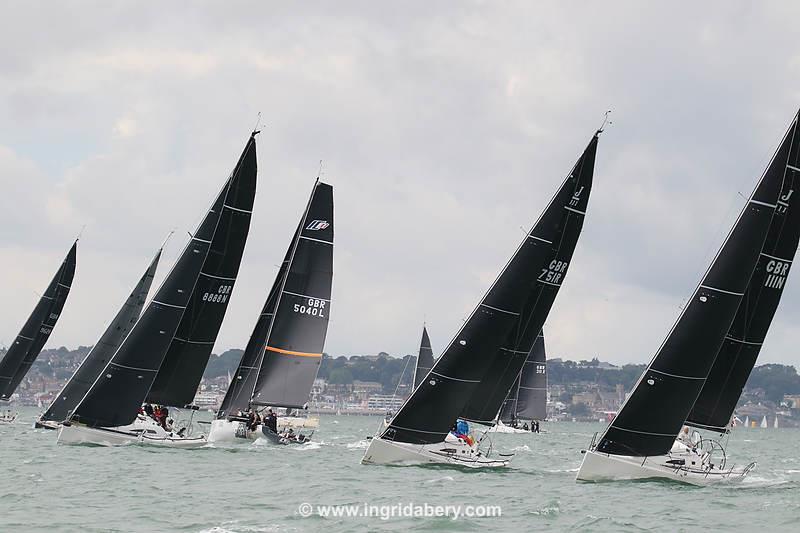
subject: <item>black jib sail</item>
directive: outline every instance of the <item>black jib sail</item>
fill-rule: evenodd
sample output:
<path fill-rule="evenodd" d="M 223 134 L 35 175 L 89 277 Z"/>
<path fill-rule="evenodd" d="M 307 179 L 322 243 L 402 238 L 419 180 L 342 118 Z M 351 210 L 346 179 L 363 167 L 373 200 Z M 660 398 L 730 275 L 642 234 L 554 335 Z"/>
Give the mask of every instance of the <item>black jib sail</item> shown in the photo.
<path fill-rule="evenodd" d="M 451 343 L 434 365 L 427 377 L 412 394 L 395 416 L 380 438 L 408 443 L 423 444 L 442 442 L 459 415 L 464 412 L 468 402 L 475 402 L 476 411 L 482 412 L 489 399 L 486 395 L 479 401 L 474 397 L 498 357 L 505 359 L 520 356 L 519 367 L 506 386 L 489 417 L 493 419 L 541 328 L 533 325 L 534 321 L 544 320 L 545 313 L 539 310 L 548 309 L 564 277 L 574 245 L 564 234 L 567 227 L 576 237 L 582 221 L 592 177 L 599 131 L 592 138 L 582 155 L 540 218 Z M 497 383 L 503 373 L 498 372 L 490 378 Z M 502 347 L 506 353 L 498 353 Z"/>
<path fill-rule="evenodd" d="M 138 319 L 144 306 L 146 298 L 151 286 L 162 251 L 160 248 L 127 299 L 98 341 L 92 348 L 84 360 L 45 412 L 41 415 L 40 420 L 47 421 L 61 422 L 69 418 L 79 401 L 83 398 Z"/>
<path fill-rule="evenodd" d="M 416 389 L 431 369 L 433 367 L 434 361 L 433 353 L 430 341 L 426 327 L 424 326 L 414 375 L 413 388 Z"/>
<path fill-rule="evenodd" d="M 238 190 L 238 175 L 232 175 L 225 184 L 193 236 L 138 321 L 75 410 L 72 419 L 91 426 L 110 427 L 126 425 L 135 420 L 137 412 L 153 383 L 164 358 L 181 322 L 186 307 L 191 303 L 194 290 L 214 238 L 218 223 L 225 206 L 229 189 Z"/>
<path fill-rule="evenodd" d="M 305 406 L 320 364 L 326 336 L 330 312 L 333 269 L 334 210 L 333 205 L 333 189 L 330 185 L 317 181 L 302 220 L 276 302 L 272 319 L 263 348 L 264 352 L 250 403 L 254 405 L 279 407 L 300 408 Z"/>
<path fill-rule="evenodd" d="M 753 368 L 779 303 L 800 236 L 800 208 L 794 207 L 793 202 L 799 194 L 793 191 L 800 186 L 800 136 L 798 132 L 798 116 L 796 115 L 767 172 L 774 173 L 783 178 L 783 185 L 766 239 L 754 272 L 735 317 L 709 374 L 686 422 L 692 426 L 724 432 L 728 426 L 743 388 Z"/>
<path fill-rule="evenodd" d="M 522 369 L 513 384 L 511 390 L 502 405 L 498 417 L 503 423 L 508 424 L 516 420 L 544 420 L 546 416 L 547 384 L 546 369 L 546 360 L 544 338 L 541 333 L 537 338 L 531 351 L 526 359 Z"/>
<path fill-rule="evenodd" d="M 702 388 L 736 313 L 754 270 L 765 240 L 781 189 L 785 160 L 778 162 L 775 157 L 762 177 L 711 265 L 664 342 L 635 386 L 632 392 L 597 444 L 597 451 L 611 454 L 633 456 L 653 456 L 666 454 L 671 448 Z M 780 166 L 781 172 L 772 171 L 774 165 Z"/>
<path fill-rule="evenodd" d="M 213 348 L 231 297 L 248 235 L 256 188 L 257 168 L 255 134 L 249 140 L 232 173 L 229 188 L 212 242 L 190 300 L 146 399 L 151 403 L 182 407 L 192 402 Z"/>
<path fill-rule="evenodd" d="M 53 278 L 20 332 L 0 363 L 0 399 L 5 400 L 9 399 L 19 385 L 38 356 L 50 335 L 61 313 L 69 293 L 75 272 L 77 244 L 76 240 Z"/>
<path fill-rule="evenodd" d="M 532 233 L 542 239 L 544 246 L 539 247 L 542 260 L 537 281 L 524 289 L 525 303 L 506 339 L 499 347 L 491 365 L 471 395 L 461 414 L 461 418 L 484 424 L 492 424 L 499 410 L 521 370 L 542 328 L 565 277 L 581 232 L 590 194 L 593 175 L 595 149 L 591 144 L 570 173 L 566 181 L 538 221 Z"/>

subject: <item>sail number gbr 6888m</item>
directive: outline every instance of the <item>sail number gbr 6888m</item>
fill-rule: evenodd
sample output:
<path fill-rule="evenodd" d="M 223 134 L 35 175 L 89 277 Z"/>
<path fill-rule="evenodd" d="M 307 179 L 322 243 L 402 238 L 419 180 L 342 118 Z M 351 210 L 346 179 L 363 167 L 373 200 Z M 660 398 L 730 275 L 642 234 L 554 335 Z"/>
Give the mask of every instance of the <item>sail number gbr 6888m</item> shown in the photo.
<path fill-rule="evenodd" d="M 308 298 L 305 304 L 295 303 L 293 307 L 293 312 L 301 314 L 307 314 L 311 316 L 317 316 L 325 319 L 325 311 L 326 301 L 321 299 L 313 298 Z"/>

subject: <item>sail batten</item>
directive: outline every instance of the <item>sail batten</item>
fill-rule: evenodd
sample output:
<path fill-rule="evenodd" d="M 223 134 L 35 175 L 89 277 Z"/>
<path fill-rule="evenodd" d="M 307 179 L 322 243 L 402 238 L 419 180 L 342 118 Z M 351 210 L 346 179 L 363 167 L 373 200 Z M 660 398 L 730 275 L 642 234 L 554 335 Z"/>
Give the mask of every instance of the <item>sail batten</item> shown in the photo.
<path fill-rule="evenodd" d="M 508 366 L 507 359 L 518 356 L 509 352 L 502 353 L 501 346 L 527 353 L 528 346 L 511 337 L 513 330 L 522 331 L 529 323 L 528 316 L 537 299 L 532 293 L 554 292 L 558 289 L 537 282 L 537 278 L 558 284 L 566 273 L 568 262 L 555 260 L 559 247 L 552 244 L 561 240 L 558 229 L 563 223 L 578 227 L 584 216 L 562 208 L 566 205 L 585 212 L 592 178 L 599 131 L 592 138 L 570 173 L 565 179 L 549 204 L 446 349 L 434 364 L 428 375 L 414 391 L 381 434 L 381 439 L 412 444 L 431 444 L 443 441 L 458 417 L 488 421 L 493 419 L 519 370 L 513 372 L 500 397 L 488 416 L 482 416 L 491 400 L 482 388 L 495 389 L 501 375 L 487 375 L 495 362 L 504 372 Z M 541 325 L 534 331 L 519 334 L 532 344 L 541 329 Z M 526 357 L 522 355 L 519 362 L 520 368 Z"/>

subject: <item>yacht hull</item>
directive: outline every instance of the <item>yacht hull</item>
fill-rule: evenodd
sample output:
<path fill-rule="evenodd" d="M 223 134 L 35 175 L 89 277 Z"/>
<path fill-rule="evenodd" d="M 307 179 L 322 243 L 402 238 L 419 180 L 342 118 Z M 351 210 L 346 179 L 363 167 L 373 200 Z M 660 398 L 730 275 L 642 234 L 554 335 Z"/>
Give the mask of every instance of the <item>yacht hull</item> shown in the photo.
<path fill-rule="evenodd" d="M 672 454 L 653 457 L 638 457 L 610 455 L 587 449 L 576 478 L 580 481 L 601 481 L 659 479 L 668 479 L 699 486 L 703 486 L 725 481 L 730 482 L 742 480 L 755 465 L 753 464 L 741 469 L 721 469 L 703 460 L 702 456 L 690 453 Z"/>
<path fill-rule="evenodd" d="M 456 442 L 447 441 L 439 443 L 422 445 L 394 442 L 375 437 L 371 440 L 368 448 L 362 460 L 362 464 L 441 464 L 456 465 L 471 468 L 498 468 L 507 467 L 513 455 L 500 455 L 496 458 L 490 458 L 483 455 L 475 446 L 471 446 L 462 441 Z"/>

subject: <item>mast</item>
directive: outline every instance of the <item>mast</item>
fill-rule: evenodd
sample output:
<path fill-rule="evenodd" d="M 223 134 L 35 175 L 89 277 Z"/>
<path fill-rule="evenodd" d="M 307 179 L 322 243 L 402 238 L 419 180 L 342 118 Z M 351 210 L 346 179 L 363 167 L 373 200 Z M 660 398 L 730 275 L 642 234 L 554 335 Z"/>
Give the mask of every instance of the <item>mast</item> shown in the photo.
<path fill-rule="evenodd" d="M 464 412 L 467 403 L 476 401 L 473 397 L 495 361 L 501 348 L 507 351 L 509 337 L 514 329 L 527 335 L 527 313 L 531 305 L 529 295 L 543 287 L 559 288 L 568 263 L 553 261 L 554 247 L 562 248 L 548 233 L 541 230 L 564 222 L 563 212 L 576 210 L 585 211 L 586 185 L 576 187 L 580 178 L 591 178 L 591 173 L 584 173 L 583 168 L 593 167 L 600 130 L 593 136 L 575 168 L 582 172 L 572 172 L 565 180 L 548 208 L 522 242 L 483 298 L 446 349 L 436 362 L 426 378 L 407 400 L 381 435 L 383 439 L 414 444 L 429 444 L 443 442 L 455 420 Z M 494 418 L 510 387 L 509 382 L 489 417 Z M 530 348 L 521 353 L 523 362 Z M 531 345 L 541 327 L 530 338 Z M 505 358 L 517 356 L 516 352 L 510 352 Z M 486 398 L 474 405 L 486 405 Z M 521 346 L 525 336 L 521 336 L 517 346 Z M 581 217 L 583 213 L 572 213 Z"/>
<path fill-rule="evenodd" d="M 57 322 L 70 291 L 75 272 L 77 244 L 78 240 L 76 239 L 52 280 L 18 335 L 0 362 L 0 400 L 8 400 L 15 391 L 43 348 Z"/>
<path fill-rule="evenodd" d="M 497 348 L 491 364 L 460 413 L 460 418 L 490 426 L 518 376 L 541 330 L 564 280 L 581 232 L 592 186 L 597 140 L 595 135 L 559 190 L 531 231 L 544 243 L 541 250 L 543 260 L 534 283 L 520 290 L 525 298 L 523 306 L 504 342 Z"/>
<path fill-rule="evenodd" d="M 229 179 L 230 184 L 209 249 L 187 307 L 147 396 L 147 402 L 181 407 L 190 404 L 193 400 L 225 316 L 238 273 L 249 230 L 256 189 L 257 167 L 255 134 L 259 131 L 253 131 Z"/>
<path fill-rule="evenodd" d="M 724 433 L 727 429 L 742 390 L 754 366 L 771 323 L 777 310 L 789 271 L 794 258 L 800 236 L 800 209 L 796 208 L 793 201 L 800 192 L 800 137 L 798 133 L 798 115 L 795 116 L 766 173 L 775 173 L 783 178 L 782 188 L 763 248 L 736 315 L 697 400 L 694 404 L 686 421 L 688 425 Z"/>
<path fill-rule="evenodd" d="M 766 238 L 781 188 L 783 173 L 768 171 L 763 175 L 705 275 L 667 337 L 649 364 L 620 410 L 598 442 L 597 451 L 610 454 L 632 456 L 653 456 L 667 454 L 700 393 L 747 288 Z"/>
<path fill-rule="evenodd" d="M 434 360 L 430 339 L 425 325 L 424 324 L 418 355 L 416 362 L 413 383 L 413 389 L 416 389 L 425 378 L 430 370 L 433 366 Z"/>
<path fill-rule="evenodd" d="M 317 179 L 298 232 L 276 302 L 274 313 L 267 335 L 258 375 L 250 401 L 251 405 L 296 408 L 304 407 L 320 366 L 330 313 L 333 266 L 333 241 L 334 237 L 333 188 Z"/>
<path fill-rule="evenodd" d="M 140 316 L 154 277 L 157 266 L 163 249 L 159 249 L 137 284 L 121 308 L 108 326 L 98 342 L 94 345 L 79 367 L 40 418 L 40 420 L 60 422 L 67 419 L 94 382 Z"/>

